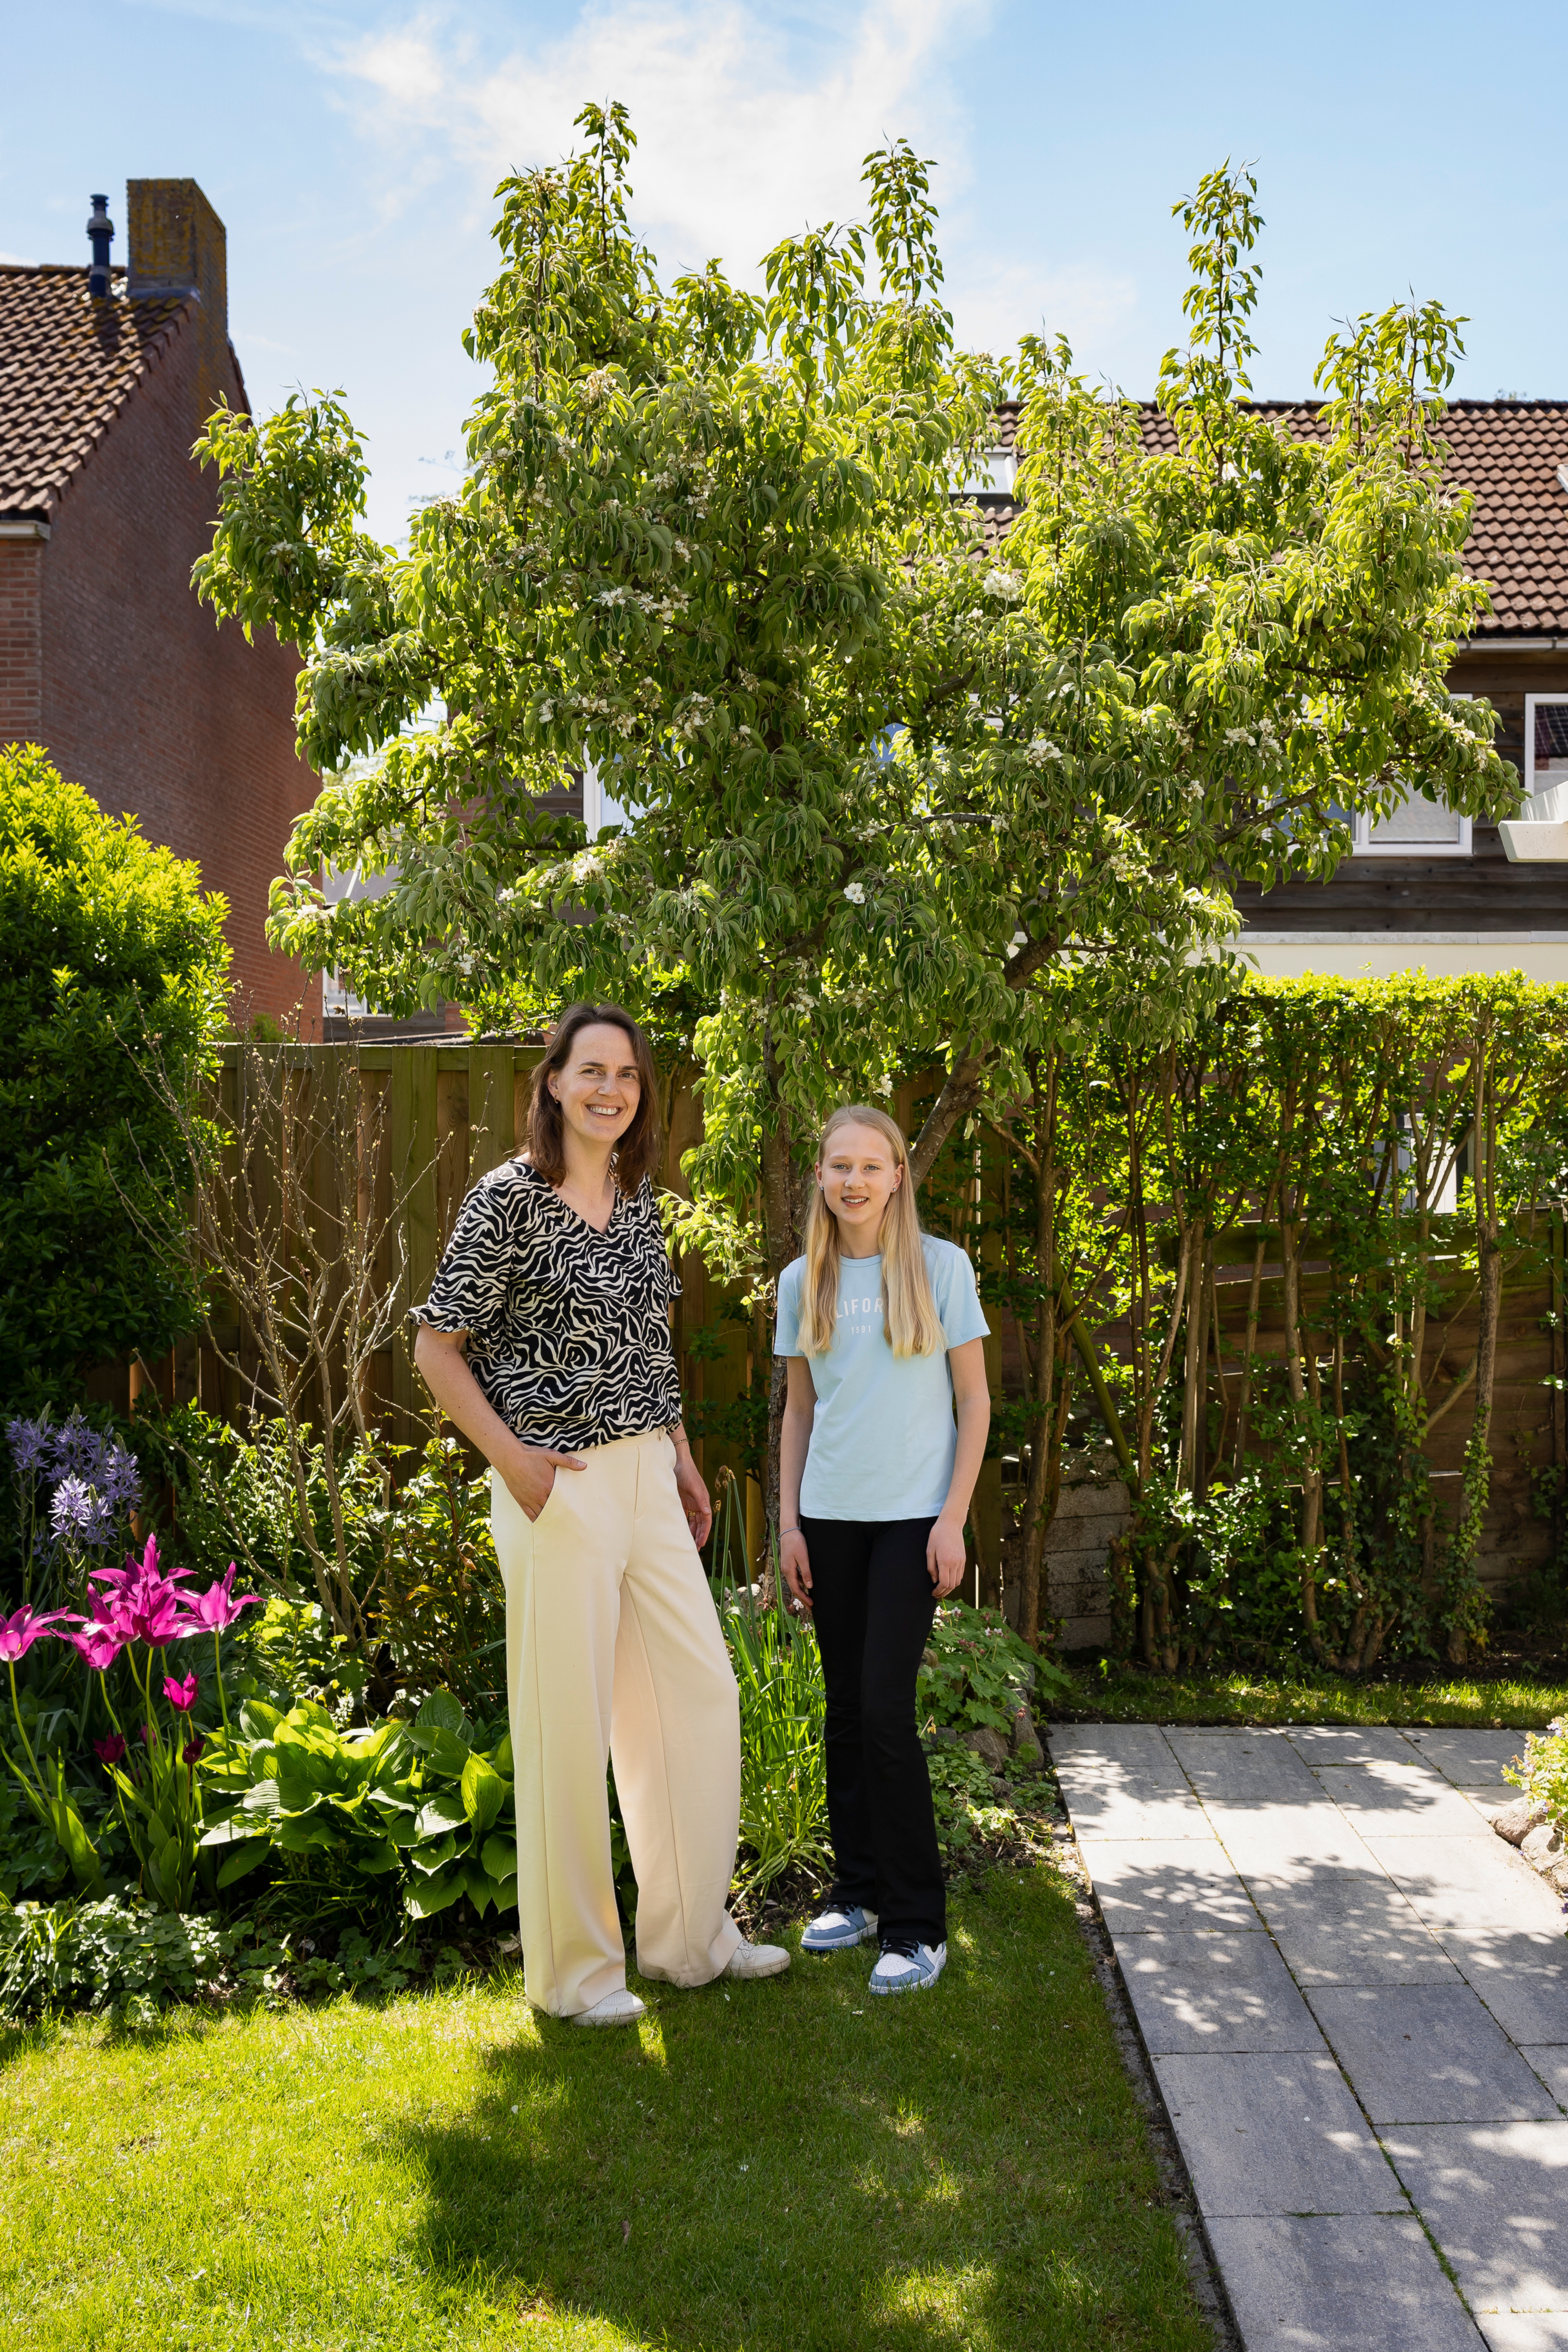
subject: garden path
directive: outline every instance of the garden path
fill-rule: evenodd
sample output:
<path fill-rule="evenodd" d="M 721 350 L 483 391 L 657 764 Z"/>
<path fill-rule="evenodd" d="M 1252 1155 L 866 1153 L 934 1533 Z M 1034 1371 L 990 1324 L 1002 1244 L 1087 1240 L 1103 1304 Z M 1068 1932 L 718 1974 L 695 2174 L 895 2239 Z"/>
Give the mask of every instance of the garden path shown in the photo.
<path fill-rule="evenodd" d="M 1122 1726 L 1056 1727 L 1050 1748 L 1084 1862 L 1247 2351 L 1539 2352 L 1568 2344 L 1568 1951 L 1559 1898 L 1489 1823 L 1517 1793 L 1501 1778 L 1523 1735 L 1501 1731 L 1300 1727 L 1288 1731 Z"/>

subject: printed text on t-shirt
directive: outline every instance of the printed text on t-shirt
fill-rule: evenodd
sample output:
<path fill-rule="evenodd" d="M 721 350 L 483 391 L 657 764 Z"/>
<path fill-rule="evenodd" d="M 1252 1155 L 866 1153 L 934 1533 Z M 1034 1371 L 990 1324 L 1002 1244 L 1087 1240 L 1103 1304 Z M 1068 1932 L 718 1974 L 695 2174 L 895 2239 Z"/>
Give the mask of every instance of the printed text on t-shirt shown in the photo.
<path fill-rule="evenodd" d="M 838 1307 L 838 1320 L 847 1320 L 847 1329 L 850 1336 L 862 1336 L 880 1327 L 883 1311 L 882 1298 L 879 1292 L 874 1297 L 841 1297 Z"/>

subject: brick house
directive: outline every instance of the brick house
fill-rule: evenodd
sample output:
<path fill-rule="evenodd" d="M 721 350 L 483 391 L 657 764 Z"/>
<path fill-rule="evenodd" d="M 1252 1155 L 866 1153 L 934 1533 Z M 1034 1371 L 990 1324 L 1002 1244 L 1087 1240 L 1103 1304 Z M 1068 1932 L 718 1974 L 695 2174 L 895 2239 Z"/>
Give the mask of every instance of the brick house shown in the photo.
<path fill-rule="evenodd" d="M 1265 973 L 1331 972 L 1370 978 L 1419 967 L 1435 975 L 1520 969 L 1536 982 L 1568 982 L 1568 401 L 1454 401 L 1438 427 L 1449 446 L 1449 478 L 1475 500 L 1466 567 L 1490 585 L 1493 609 L 1458 654 L 1449 679 L 1455 692 L 1486 697 L 1499 712 L 1498 749 L 1517 766 L 1531 801 L 1522 821 L 1500 825 L 1460 818 L 1418 795 L 1382 825 L 1356 824 L 1354 851 L 1329 881 L 1291 880 L 1268 891 L 1247 884 L 1234 894 L 1245 924 L 1236 941 Z M 1016 510 L 1013 496 L 1015 404 L 999 413 L 998 444 L 977 497 L 991 533 L 1004 535 Z M 1321 432 L 1320 404 L 1258 403 L 1259 410 L 1301 438 Z M 1152 404 L 1143 404 L 1143 440 L 1152 452 L 1174 448 L 1171 422 Z"/>
<path fill-rule="evenodd" d="M 94 265 L 0 266 L 0 742 L 36 741 L 110 814 L 135 814 L 147 838 L 200 864 L 203 884 L 227 898 L 237 1023 L 260 1014 L 318 1024 L 320 985 L 268 948 L 263 933 L 268 894 L 293 818 L 314 800 L 318 781 L 294 751 L 295 653 L 264 632 L 249 646 L 234 622 L 218 626 L 190 588 L 191 565 L 210 546 L 216 483 L 191 460 L 190 448 L 220 395 L 246 409 L 245 382 L 227 331 L 225 228 L 193 180 L 142 180 L 129 183 L 130 267 L 109 268 L 110 226 L 101 198 L 94 198 Z"/>

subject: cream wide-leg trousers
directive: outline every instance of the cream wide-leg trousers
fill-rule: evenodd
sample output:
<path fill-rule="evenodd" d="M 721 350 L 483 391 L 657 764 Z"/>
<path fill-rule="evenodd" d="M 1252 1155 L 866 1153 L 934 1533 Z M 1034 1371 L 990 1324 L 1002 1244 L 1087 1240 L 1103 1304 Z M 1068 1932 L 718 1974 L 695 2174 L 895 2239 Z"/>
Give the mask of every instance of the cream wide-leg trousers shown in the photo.
<path fill-rule="evenodd" d="M 737 1846 L 740 1799 L 739 1711 L 735 1679 L 675 1483 L 675 1446 L 662 1430 L 584 1450 L 582 1471 L 561 1468 L 541 1514 L 531 1524 L 498 1474 L 491 1471 L 492 1528 L 506 1593 L 508 1673 L 518 1837 L 520 1926 L 528 2000 L 549 2013 L 571 2017 L 626 1986 L 625 1948 L 614 1892 L 606 1780 L 610 1757 L 637 1885 L 637 1959 L 642 1975 L 695 1988 L 721 1974 L 742 1938 L 725 1909 Z"/>

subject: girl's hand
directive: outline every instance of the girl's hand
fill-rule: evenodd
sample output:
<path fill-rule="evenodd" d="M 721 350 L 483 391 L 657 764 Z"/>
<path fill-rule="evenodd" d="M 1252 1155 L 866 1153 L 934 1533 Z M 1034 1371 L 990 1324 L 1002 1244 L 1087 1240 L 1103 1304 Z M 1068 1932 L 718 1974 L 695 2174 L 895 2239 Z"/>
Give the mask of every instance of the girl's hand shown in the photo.
<path fill-rule="evenodd" d="M 939 1599 L 945 1599 L 957 1590 L 963 1577 L 965 1563 L 964 1534 L 962 1521 L 952 1521 L 944 1514 L 937 1518 L 928 1538 L 927 1557 L 928 1568 Z"/>
<path fill-rule="evenodd" d="M 797 1528 L 781 1538 L 780 1560 L 783 1576 L 796 1612 L 807 1615 L 812 1613 L 812 1580 L 806 1541 L 801 1530 Z"/>
<path fill-rule="evenodd" d="M 499 1464 L 505 1485 L 531 1523 L 538 1518 L 553 1488 L 557 1473 L 563 1469 L 581 1472 L 585 1466 L 580 1459 L 566 1452 L 517 1444 L 509 1454 L 504 1466 Z"/>

